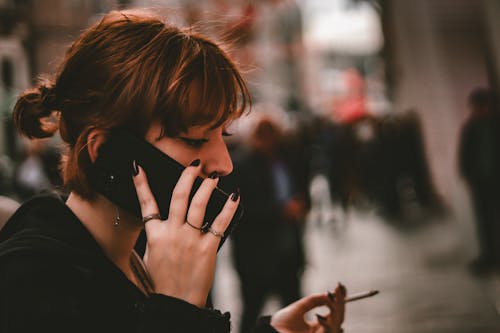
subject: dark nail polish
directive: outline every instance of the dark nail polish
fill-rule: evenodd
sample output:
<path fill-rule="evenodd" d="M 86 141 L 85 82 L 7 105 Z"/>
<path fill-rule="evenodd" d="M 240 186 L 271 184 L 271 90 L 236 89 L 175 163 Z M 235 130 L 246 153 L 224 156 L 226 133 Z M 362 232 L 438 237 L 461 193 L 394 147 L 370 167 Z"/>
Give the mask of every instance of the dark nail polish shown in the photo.
<path fill-rule="evenodd" d="M 319 322 L 326 322 L 327 318 L 318 314 L 316 314 L 316 316 Z"/>
<path fill-rule="evenodd" d="M 346 287 L 341 283 L 339 281 L 339 286 L 343 295 L 345 296 L 347 293 Z"/>
<path fill-rule="evenodd" d="M 209 175 L 210 180 L 211 179 L 215 179 L 219 177 L 219 176 L 218 172 L 215 171 L 213 172 Z"/>
<path fill-rule="evenodd" d="M 331 301 L 334 301 L 335 297 L 333 293 L 329 291 L 328 292 L 328 296 Z"/>
<path fill-rule="evenodd" d="M 194 166 L 195 167 L 199 166 L 201 161 L 199 160 L 201 159 L 197 159 L 193 161 L 190 163 L 190 166 Z"/>
<path fill-rule="evenodd" d="M 239 189 L 240 188 L 236 189 L 235 193 L 234 191 L 233 194 L 231 196 L 231 200 L 234 202 L 236 202 L 238 199 L 240 195 L 240 193 Z"/>
<path fill-rule="evenodd" d="M 137 176 L 139 172 L 139 169 L 137 164 L 135 160 L 133 160 L 133 176 Z"/>

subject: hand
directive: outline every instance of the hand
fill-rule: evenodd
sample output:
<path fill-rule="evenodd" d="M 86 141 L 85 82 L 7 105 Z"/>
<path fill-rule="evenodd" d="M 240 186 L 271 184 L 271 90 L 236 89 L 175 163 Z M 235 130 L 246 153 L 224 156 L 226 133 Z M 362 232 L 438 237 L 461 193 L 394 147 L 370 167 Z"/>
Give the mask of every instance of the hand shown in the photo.
<path fill-rule="evenodd" d="M 305 297 L 291 304 L 275 313 L 271 318 L 270 324 L 273 328 L 282 333 L 338 333 L 342 332 L 341 325 L 344 320 L 346 288 L 339 284 L 335 290 L 334 294 L 316 294 Z M 311 321 L 307 321 L 304 317 L 306 313 L 314 308 L 325 304 L 331 311 L 325 316 L 321 316 L 317 315 L 317 320 Z M 332 300 L 330 295 L 334 295 Z"/>
<path fill-rule="evenodd" d="M 203 233 L 199 230 L 203 223 L 206 207 L 211 194 L 217 185 L 218 179 L 205 178 L 188 207 L 188 201 L 191 190 L 196 177 L 200 172 L 200 165 L 186 167 L 173 190 L 168 218 L 163 221 L 156 219 L 146 222 L 145 227 L 147 238 L 147 243 L 144 261 L 147 270 L 153 281 L 155 292 L 178 298 L 200 307 L 204 307 L 213 281 L 214 275 L 217 249 L 221 238 L 211 233 Z M 139 173 L 133 177 L 143 216 L 158 213 L 159 209 L 149 186 L 145 172 L 141 167 L 137 165 Z M 221 233 L 225 231 L 235 213 L 239 200 L 233 201 L 231 196 L 213 223 L 211 229 Z M 185 222 L 189 221 L 190 225 Z"/>

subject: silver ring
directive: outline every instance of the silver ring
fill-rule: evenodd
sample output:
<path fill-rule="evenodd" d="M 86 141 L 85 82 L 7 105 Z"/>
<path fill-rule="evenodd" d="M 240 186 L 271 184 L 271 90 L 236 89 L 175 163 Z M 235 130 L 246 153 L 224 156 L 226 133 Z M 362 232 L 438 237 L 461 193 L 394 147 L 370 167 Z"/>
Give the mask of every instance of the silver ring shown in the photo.
<path fill-rule="evenodd" d="M 190 223 L 189 221 L 185 220 L 185 223 L 191 227 L 197 230 L 202 231 L 202 228 L 196 226 Z"/>
<path fill-rule="evenodd" d="M 209 232 L 215 236 L 218 237 L 222 238 L 223 236 L 224 238 L 224 233 L 222 232 L 217 231 L 211 228 L 209 228 L 208 231 Z"/>
<path fill-rule="evenodd" d="M 161 215 L 158 213 L 154 214 L 152 214 L 142 217 L 142 221 L 144 224 L 151 220 L 156 219 L 161 220 Z"/>

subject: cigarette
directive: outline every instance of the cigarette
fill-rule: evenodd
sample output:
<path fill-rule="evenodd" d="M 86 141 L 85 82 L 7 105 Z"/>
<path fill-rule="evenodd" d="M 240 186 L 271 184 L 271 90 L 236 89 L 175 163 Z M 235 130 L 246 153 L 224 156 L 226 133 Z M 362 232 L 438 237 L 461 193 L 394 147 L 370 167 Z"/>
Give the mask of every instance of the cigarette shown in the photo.
<path fill-rule="evenodd" d="M 346 302 L 350 302 L 373 296 L 379 293 L 379 291 L 377 290 L 370 290 L 372 291 L 363 292 L 355 294 L 346 298 L 345 301 Z"/>

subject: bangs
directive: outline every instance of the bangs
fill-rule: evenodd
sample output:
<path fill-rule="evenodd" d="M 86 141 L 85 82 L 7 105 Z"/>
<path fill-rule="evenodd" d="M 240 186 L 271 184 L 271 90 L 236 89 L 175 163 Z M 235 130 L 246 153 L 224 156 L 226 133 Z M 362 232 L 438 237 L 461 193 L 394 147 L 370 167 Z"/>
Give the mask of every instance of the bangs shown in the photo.
<path fill-rule="evenodd" d="M 182 132 L 187 131 L 189 127 L 210 124 L 212 128 L 216 128 L 227 122 L 240 117 L 247 109 L 251 102 L 249 91 L 242 77 L 235 65 L 221 48 L 210 41 L 198 35 L 193 35 L 186 38 L 181 42 L 188 44 L 181 51 L 178 67 L 171 74 L 171 79 L 166 90 L 166 96 L 165 103 L 158 103 L 155 112 L 162 123 L 164 132 L 162 135 L 175 136 Z"/>

